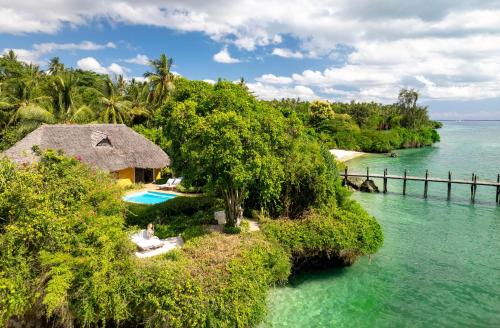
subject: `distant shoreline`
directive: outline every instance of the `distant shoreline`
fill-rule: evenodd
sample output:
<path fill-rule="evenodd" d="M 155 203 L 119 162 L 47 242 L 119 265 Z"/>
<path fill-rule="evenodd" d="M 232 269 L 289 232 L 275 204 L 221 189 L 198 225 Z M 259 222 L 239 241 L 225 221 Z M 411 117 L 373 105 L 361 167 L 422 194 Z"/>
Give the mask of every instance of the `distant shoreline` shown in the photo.
<path fill-rule="evenodd" d="M 364 152 L 353 151 L 338 149 L 330 149 L 330 153 L 335 156 L 336 160 L 340 162 L 346 162 L 353 159 L 368 154 Z"/>
<path fill-rule="evenodd" d="M 490 120 L 486 119 L 463 119 L 465 120 L 458 119 L 452 120 L 454 119 L 445 119 L 439 120 L 441 119 L 436 119 L 436 121 L 445 122 L 482 122 L 480 121 L 489 122 L 500 122 L 500 119 L 494 119 Z"/>

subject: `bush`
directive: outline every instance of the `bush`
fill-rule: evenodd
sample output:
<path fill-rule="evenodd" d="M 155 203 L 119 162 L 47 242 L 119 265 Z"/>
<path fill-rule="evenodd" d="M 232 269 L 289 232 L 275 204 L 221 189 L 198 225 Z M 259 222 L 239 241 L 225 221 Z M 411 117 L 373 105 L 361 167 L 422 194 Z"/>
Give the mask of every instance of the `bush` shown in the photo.
<path fill-rule="evenodd" d="M 223 229 L 223 232 L 227 234 L 237 234 L 241 233 L 242 229 L 240 227 L 234 226 L 229 226 L 225 225 Z"/>
<path fill-rule="evenodd" d="M 88 325 L 111 320 L 119 322 L 128 316 L 127 304 L 131 291 L 123 288 L 131 270 L 130 255 L 132 248 L 127 236 L 123 229 L 123 204 L 121 200 L 121 190 L 107 174 L 94 172 L 74 159 L 67 158 L 53 152 L 48 152 L 43 155 L 39 164 L 19 169 L 7 161 L 0 162 L 0 245 L 0 321 L 4 324 L 9 320 L 12 325 L 26 326 L 33 322 L 43 322 L 55 326 Z"/>
<path fill-rule="evenodd" d="M 290 265 L 287 255 L 279 245 L 266 241 L 260 233 L 234 236 L 212 233 L 193 242 L 177 253 L 173 261 L 170 257 L 158 258 L 140 267 L 137 273 L 140 283 L 137 287 L 134 307 L 142 310 L 137 312 L 138 317 L 133 319 L 145 323 L 147 327 L 158 327 L 162 326 L 175 327 L 247 327 L 256 325 L 264 318 L 267 308 L 266 302 L 268 287 L 285 282 L 290 272 Z"/>
<path fill-rule="evenodd" d="M 213 210 L 220 205 L 217 200 L 208 196 L 196 196 L 194 197 L 180 196 L 159 204 L 153 205 L 146 205 L 129 203 L 128 208 L 129 210 L 126 217 L 126 221 L 128 225 L 136 225 L 144 228 L 148 223 L 163 224 L 171 223 L 173 221 L 180 220 L 180 218 L 190 221 L 185 223 L 206 224 L 210 224 L 213 220 Z"/>
<path fill-rule="evenodd" d="M 262 225 L 262 231 L 269 238 L 278 242 L 291 254 L 294 264 L 294 269 L 300 269 L 302 265 L 319 263 L 323 265 L 328 265 L 332 263 L 337 263 L 350 265 L 361 255 L 375 253 L 382 244 L 383 238 L 381 227 L 374 218 L 370 216 L 356 203 L 349 201 L 344 204 L 344 208 L 338 208 L 332 205 L 324 207 L 311 213 L 304 218 L 299 220 L 282 219 L 265 221 Z"/>

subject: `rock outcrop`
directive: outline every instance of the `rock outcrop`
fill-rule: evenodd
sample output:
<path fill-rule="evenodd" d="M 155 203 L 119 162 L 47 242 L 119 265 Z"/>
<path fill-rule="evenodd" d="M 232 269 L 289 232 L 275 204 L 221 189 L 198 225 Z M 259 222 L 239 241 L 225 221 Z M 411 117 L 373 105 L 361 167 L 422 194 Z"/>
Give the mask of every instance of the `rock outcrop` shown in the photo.
<path fill-rule="evenodd" d="M 372 192 L 379 193 L 379 189 L 373 180 L 365 180 L 361 185 L 359 189 L 360 191 L 365 192 L 374 193 Z"/>

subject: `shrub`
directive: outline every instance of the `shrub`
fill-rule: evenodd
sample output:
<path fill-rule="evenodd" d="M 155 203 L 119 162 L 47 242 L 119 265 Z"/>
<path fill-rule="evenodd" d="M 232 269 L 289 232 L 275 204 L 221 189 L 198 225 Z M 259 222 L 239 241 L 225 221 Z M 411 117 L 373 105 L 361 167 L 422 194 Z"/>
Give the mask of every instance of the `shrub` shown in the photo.
<path fill-rule="evenodd" d="M 223 229 L 223 232 L 227 234 L 237 234 L 241 233 L 242 229 L 240 227 L 234 226 L 229 226 L 225 225 Z"/>
<path fill-rule="evenodd" d="M 300 220 L 281 219 L 265 221 L 262 225 L 262 231 L 269 238 L 278 242 L 291 254 L 294 264 L 294 269 L 299 269 L 305 263 L 313 264 L 317 261 L 322 264 L 327 264 L 331 262 L 351 265 L 358 256 L 375 253 L 382 244 L 383 238 L 381 227 L 374 218 L 370 216 L 356 203 L 349 201 L 344 204 L 344 208 L 338 208 L 332 205 L 324 207 L 311 213 Z"/>
<path fill-rule="evenodd" d="M 126 217 L 126 221 L 128 225 L 136 225 L 144 227 L 149 223 L 164 224 L 177 220 L 181 217 L 185 220 L 191 221 L 196 224 L 210 224 L 213 220 L 213 209 L 218 206 L 218 201 L 212 197 L 204 196 L 189 197 L 185 196 L 179 196 L 163 203 L 153 205 L 131 204 L 127 205 L 129 210 Z"/>
<path fill-rule="evenodd" d="M 128 317 L 127 305 L 131 290 L 123 288 L 130 273 L 130 260 L 131 246 L 123 227 L 123 204 L 121 200 L 121 190 L 107 174 L 94 172 L 74 159 L 67 158 L 53 152 L 47 152 L 42 157 L 39 164 L 21 169 L 6 161 L 0 162 L 0 242 L 0 321 L 5 324 L 10 318 L 10 324 L 24 326 L 34 322 L 45 322 L 55 326 L 88 325 L 111 320 L 119 322 Z"/>

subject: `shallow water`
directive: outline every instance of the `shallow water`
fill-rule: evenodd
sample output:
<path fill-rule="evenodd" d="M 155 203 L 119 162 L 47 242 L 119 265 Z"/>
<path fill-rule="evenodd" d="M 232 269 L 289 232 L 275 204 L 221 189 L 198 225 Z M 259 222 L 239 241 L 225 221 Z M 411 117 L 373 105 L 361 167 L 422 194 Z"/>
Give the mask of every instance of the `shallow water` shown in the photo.
<path fill-rule="evenodd" d="M 470 204 L 470 186 L 453 187 L 451 202 L 446 202 L 446 185 L 430 184 L 429 199 L 423 200 L 423 182 L 408 183 L 408 196 L 401 196 L 402 182 L 389 182 L 389 194 L 357 194 L 353 196 L 381 223 L 385 236 L 384 247 L 371 259 L 363 258 L 351 267 L 304 273 L 295 278 L 287 287 L 273 289 L 269 299 L 269 314 L 263 327 L 442 327 L 500 327 L 500 208 L 495 206 L 495 188 L 478 186 L 476 204 Z M 372 155 L 349 162 L 350 171 L 363 171 L 368 164 L 372 173 L 381 173 L 387 167 L 390 174 L 401 174 L 406 167 L 411 175 L 423 175 L 428 168 L 432 177 L 446 177 L 450 169 L 456 178 L 470 178 L 473 171 L 483 180 L 494 180 L 500 171 L 500 122 L 466 122 L 461 123 L 446 123 L 440 132 L 443 141 L 432 148 L 400 151 L 400 158 L 391 158 L 385 155 Z"/>

